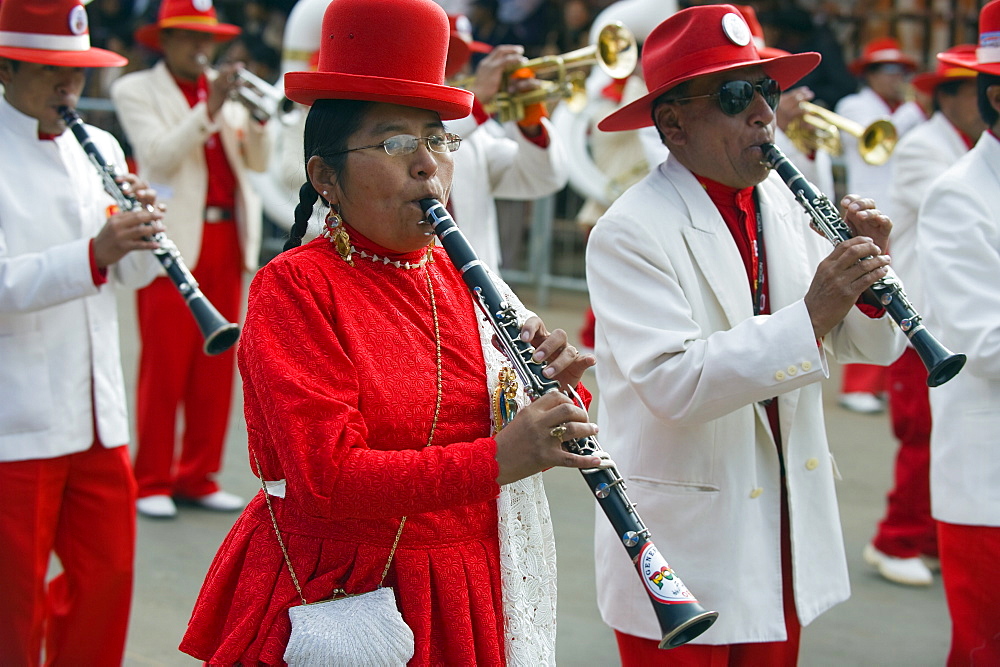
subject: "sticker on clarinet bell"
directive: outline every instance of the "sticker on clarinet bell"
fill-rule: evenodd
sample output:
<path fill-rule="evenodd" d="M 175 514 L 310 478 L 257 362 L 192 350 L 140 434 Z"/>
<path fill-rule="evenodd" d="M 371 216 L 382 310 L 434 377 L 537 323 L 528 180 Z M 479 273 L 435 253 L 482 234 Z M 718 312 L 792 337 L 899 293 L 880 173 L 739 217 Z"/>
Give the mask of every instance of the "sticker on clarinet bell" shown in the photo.
<path fill-rule="evenodd" d="M 639 570 L 644 584 L 648 592 L 655 600 L 665 603 L 689 603 L 697 601 L 680 579 L 673 571 L 652 542 L 646 542 L 638 557 Z"/>

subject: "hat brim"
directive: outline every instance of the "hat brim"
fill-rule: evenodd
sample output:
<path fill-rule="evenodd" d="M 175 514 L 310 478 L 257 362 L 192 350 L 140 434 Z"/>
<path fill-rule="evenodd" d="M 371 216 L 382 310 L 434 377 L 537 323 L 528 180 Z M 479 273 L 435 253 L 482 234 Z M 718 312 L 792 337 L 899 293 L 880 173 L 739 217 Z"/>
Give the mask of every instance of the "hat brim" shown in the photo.
<path fill-rule="evenodd" d="M 57 51 L 41 49 L 10 47 L 0 47 L 0 57 L 14 60 L 39 64 L 70 67 L 114 67 L 123 66 L 128 63 L 128 59 L 121 55 L 101 48 L 93 47 L 85 51 Z"/>
<path fill-rule="evenodd" d="M 937 87 L 943 84 L 951 81 L 972 80 L 976 78 L 976 73 L 970 69 L 963 66 L 955 69 L 967 70 L 965 73 L 960 72 L 952 74 L 925 73 L 917 75 L 911 80 L 912 86 L 924 94 L 933 95 Z"/>
<path fill-rule="evenodd" d="M 472 53 L 489 53 L 493 47 L 488 44 L 472 40 L 468 41 L 461 36 L 458 32 L 452 31 L 450 37 L 448 54 L 446 63 L 445 78 L 449 79 L 461 71 L 471 57 Z"/>
<path fill-rule="evenodd" d="M 174 25 L 170 25 L 168 29 L 177 29 L 208 33 L 212 34 L 216 42 L 227 41 L 239 35 L 242 31 L 239 26 L 223 23 L 210 24 L 198 23 L 181 23 Z M 134 34 L 135 40 L 144 46 L 158 52 L 162 51 L 160 40 L 160 34 L 163 28 L 158 24 L 151 24 L 138 28 Z"/>
<path fill-rule="evenodd" d="M 819 64 L 821 57 L 819 53 L 807 52 L 749 61 L 743 60 L 736 63 L 722 63 L 694 71 L 665 83 L 642 97 L 609 115 L 598 123 L 598 128 L 603 131 L 621 131 L 638 129 L 653 125 L 651 114 L 653 102 L 662 94 L 684 82 L 702 76 L 757 66 L 762 66 L 766 74 L 778 82 L 782 90 L 786 90 L 815 68 Z"/>
<path fill-rule="evenodd" d="M 289 72 L 284 76 L 285 94 L 291 100 L 308 106 L 320 99 L 350 99 L 395 104 L 434 111 L 440 114 L 442 120 L 452 120 L 468 116 L 471 112 L 474 95 L 469 91 L 449 86 L 398 79 L 328 72 Z"/>
<path fill-rule="evenodd" d="M 900 65 L 907 68 L 912 72 L 917 69 L 917 62 L 907 57 L 897 59 L 870 61 L 862 59 L 856 60 L 849 64 L 848 69 L 855 77 L 861 77 L 868 68 L 874 66 L 891 64 Z"/>
<path fill-rule="evenodd" d="M 990 63 L 979 63 L 976 54 L 974 53 L 951 54 L 945 53 L 940 53 L 936 56 L 940 62 L 950 65 L 969 69 L 977 72 L 995 75 L 1000 75 L 1000 62 Z"/>

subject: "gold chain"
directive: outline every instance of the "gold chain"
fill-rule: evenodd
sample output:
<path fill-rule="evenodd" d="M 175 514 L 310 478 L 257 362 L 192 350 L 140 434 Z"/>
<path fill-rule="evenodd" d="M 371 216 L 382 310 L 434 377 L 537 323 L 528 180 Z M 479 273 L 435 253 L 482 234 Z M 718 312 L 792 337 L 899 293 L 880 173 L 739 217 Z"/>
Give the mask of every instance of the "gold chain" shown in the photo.
<path fill-rule="evenodd" d="M 442 348 L 435 294 L 430 272 L 425 272 L 432 312 L 432 317 L 434 326 L 436 361 L 436 399 L 434 413 L 426 447 L 431 447 L 439 417 L 443 393 Z M 310 604 L 305 598 L 301 587 L 293 568 L 283 539 L 282 539 L 264 479 L 261 466 L 255 452 L 251 450 L 264 493 L 265 501 L 269 511 L 275 533 L 294 586 L 304 606 Z M 386 564 L 380 579 L 379 588 L 381 588 L 393 560 L 407 517 L 403 515 Z M 338 594 L 346 596 L 346 590 L 339 588 L 333 591 L 332 597 L 336 598 Z"/>

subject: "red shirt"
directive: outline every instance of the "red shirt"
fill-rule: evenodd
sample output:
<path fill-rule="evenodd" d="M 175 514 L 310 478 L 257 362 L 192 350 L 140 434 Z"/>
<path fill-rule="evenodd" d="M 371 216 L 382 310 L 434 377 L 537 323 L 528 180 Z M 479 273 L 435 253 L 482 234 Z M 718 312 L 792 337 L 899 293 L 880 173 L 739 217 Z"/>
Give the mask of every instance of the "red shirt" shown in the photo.
<path fill-rule="evenodd" d="M 218 132 L 208 138 L 204 147 L 206 164 L 208 171 L 208 186 L 205 205 L 219 207 L 231 210 L 235 207 L 235 193 L 237 185 L 236 178 L 226 156 Z M 198 102 L 207 100 L 208 94 L 208 85 L 207 80 L 203 74 L 195 83 L 174 78 L 176 83 L 184 94 L 190 106 L 194 107 Z"/>

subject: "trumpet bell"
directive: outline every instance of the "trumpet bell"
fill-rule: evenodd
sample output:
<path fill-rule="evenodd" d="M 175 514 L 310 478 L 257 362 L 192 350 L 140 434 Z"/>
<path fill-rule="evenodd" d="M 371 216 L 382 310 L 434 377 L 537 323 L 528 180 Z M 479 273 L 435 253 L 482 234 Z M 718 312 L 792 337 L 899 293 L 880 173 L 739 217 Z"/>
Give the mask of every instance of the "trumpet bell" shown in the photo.
<path fill-rule="evenodd" d="M 803 102 L 799 105 L 804 111 L 803 115 L 791 122 L 785 132 L 789 139 L 801 152 L 810 152 L 821 148 L 832 155 L 841 155 L 843 151 L 841 132 L 854 136 L 858 142 L 858 150 L 864 162 L 876 166 L 885 164 L 891 156 L 897 142 L 898 134 L 892 123 L 886 120 L 877 120 L 866 127 L 829 110 L 809 102 Z"/>
<path fill-rule="evenodd" d="M 595 43 L 597 63 L 610 77 L 620 79 L 627 77 L 633 72 L 638 60 L 638 50 L 636 41 L 632 33 L 620 22 L 612 22 L 602 28 Z"/>

